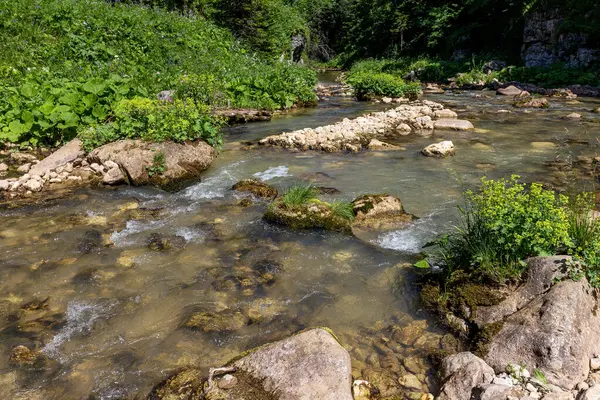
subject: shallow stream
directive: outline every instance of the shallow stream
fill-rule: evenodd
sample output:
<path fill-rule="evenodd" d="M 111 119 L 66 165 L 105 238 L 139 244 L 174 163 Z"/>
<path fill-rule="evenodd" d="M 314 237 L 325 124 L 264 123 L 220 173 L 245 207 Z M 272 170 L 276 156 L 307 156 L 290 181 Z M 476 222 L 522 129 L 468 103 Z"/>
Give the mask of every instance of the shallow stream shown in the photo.
<path fill-rule="evenodd" d="M 356 102 L 347 98 L 332 98 L 315 108 L 298 110 L 267 122 L 237 126 L 227 131 L 224 150 L 200 181 L 175 194 L 149 188 L 90 189 L 51 204 L 0 211 L 0 399 L 113 399 L 143 397 L 173 370 L 187 366 L 216 367 L 245 350 L 308 327 L 327 326 L 333 330 L 352 355 L 355 373 L 378 382 L 390 395 L 398 389 L 398 378 L 411 373 L 424 383 L 423 392 L 435 389 L 426 354 L 448 342 L 444 332 L 417 306 L 413 269 L 402 264 L 413 262 L 422 245 L 455 224 L 463 187 L 472 188 L 483 175 L 497 179 L 517 172 L 525 181 L 540 180 L 565 190 L 592 185 L 592 181 L 549 169 L 547 164 L 557 159 L 568 160 L 600 154 L 600 116 L 589 111 L 600 105 L 597 99 L 551 100 L 551 109 L 528 112 L 512 108 L 506 99 L 487 92 L 426 96 L 442 103 L 475 125 L 476 132 L 436 132 L 434 137 L 411 135 L 392 141 L 406 150 L 352 154 L 295 153 L 275 148 L 244 149 L 244 143 L 284 131 L 323 125 L 391 106 Z M 257 200 L 247 208 L 237 204 L 243 196 L 229 190 L 239 179 L 257 177 L 281 189 L 298 181 L 310 181 L 342 191 L 336 198 L 351 200 L 360 194 L 386 192 L 400 197 L 407 211 L 422 218 L 408 229 L 385 234 L 368 243 L 343 234 L 309 231 L 297 233 L 261 220 L 266 204 Z M 182 326 L 198 310 L 217 312 L 227 309 L 238 310 L 248 319 L 244 326 L 229 327 L 226 320 L 221 331 L 199 332 Z M 44 360 L 29 367 L 16 367 L 8 362 L 12 347 L 21 344 L 43 352 Z M 443 159 L 425 158 L 418 152 L 429 143 L 452 139 L 458 151 L 454 157 Z M 581 122 L 562 119 L 571 111 L 582 114 Z M 170 248 L 159 252 L 161 236 L 171 242 Z M 273 277 L 266 281 L 258 275 L 267 272 Z"/>

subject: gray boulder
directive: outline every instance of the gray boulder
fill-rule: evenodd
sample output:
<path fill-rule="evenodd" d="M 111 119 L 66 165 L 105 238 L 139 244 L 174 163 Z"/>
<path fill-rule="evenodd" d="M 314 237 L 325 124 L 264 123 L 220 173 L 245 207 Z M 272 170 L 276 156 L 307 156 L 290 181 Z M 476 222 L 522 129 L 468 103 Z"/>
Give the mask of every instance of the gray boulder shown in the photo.
<path fill-rule="evenodd" d="M 469 121 L 465 120 L 453 119 L 444 118 L 438 120 L 434 122 L 434 128 L 438 130 L 447 130 L 464 131 L 473 130 L 474 128 L 473 124 Z"/>
<path fill-rule="evenodd" d="M 441 368 L 442 386 L 437 400 L 447 400 L 470 399 L 473 393 L 473 389 L 482 384 L 490 384 L 495 377 L 494 370 L 478 357 L 468 352 L 462 352 L 445 358 L 442 362 Z"/>
<path fill-rule="evenodd" d="M 577 383 L 586 379 L 590 370 L 589 360 L 600 352 L 600 342 L 597 337 L 600 327 L 600 314 L 596 312 L 600 304 L 594 296 L 593 290 L 584 278 L 579 281 L 565 280 L 553 285 L 554 278 L 560 277 L 566 262 L 558 257 L 536 258 L 529 261 L 531 268 L 530 278 L 524 286 L 497 307 L 478 310 L 477 320 L 480 324 L 496 322 L 502 325 L 498 333 L 490 339 L 487 355 L 483 359 L 498 372 L 503 371 L 510 362 L 523 365 L 529 370 L 540 369 L 550 383 L 568 390 L 573 389 Z"/>
<path fill-rule="evenodd" d="M 72 162 L 78 158 L 83 157 L 84 153 L 81 141 L 76 138 L 67 143 L 56 151 L 33 166 L 29 171 L 30 175 L 34 175 L 43 176 L 48 171 L 54 170 L 58 167 Z"/>
<path fill-rule="evenodd" d="M 261 347 L 235 362 L 232 366 L 251 375 L 262 383 L 266 391 L 275 395 L 281 400 L 352 400 L 351 386 L 352 382 L 350 357 L 348 353 L 329 332 L 322 329 L 313 329 L 274 343 Z"/>

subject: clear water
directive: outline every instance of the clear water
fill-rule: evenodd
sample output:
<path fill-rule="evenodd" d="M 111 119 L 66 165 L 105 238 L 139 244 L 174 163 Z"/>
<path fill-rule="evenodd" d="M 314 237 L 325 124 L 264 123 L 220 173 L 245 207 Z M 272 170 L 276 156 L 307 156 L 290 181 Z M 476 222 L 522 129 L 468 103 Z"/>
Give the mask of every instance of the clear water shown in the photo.
<path fill-rule="evenodd" d="M 554 99 L 552 108 L 526 113 L 515 110 L 491 93 L 481 97 L 465 94 L 428 96 L 443 103 L 474 123 L 476 132 L 436 132 L 434 137 L 411 135 L 396 140 L 406 151 L 347 154 L 296 153 L 274 148 L 244 149 L 244 143 L 283 131 L 318 126 L 387 107 L 338 98 L 311 109 L 297 110 L 268 122 L 239 126 L 228 130 L 225 149 L 199 182 L 175 194 L 149 188 L 127 188 L 82 191 L 70 198 L 47 205 L 0 211 L 0 399 L 81 399 L 92 395 L 104 400 L 145 396 L 155 384 L 177 368 L 193 365 L 205 368 L 218 366 L 244 350 L 309 327 L 329 326 L 351 353 L 357 375 L 367 370 L 396 377 L 402 374 L 381 352 L 381 343 L 389 340 L 390 328 L 424 325 L 417 340 L 396 348 L 396 360 L 418 359 L 423 371 L 414 372 L 427 383 L 433 383 L 424 357 L 429 348 L 437 348 L 444 332 L 417 306 L 413 270 L 400 264 L 413 262 L 422 245 L 454 224 L 461 191 L 476 184 L 482 175 L 496 178 L 518 173 L 525 179 L 552 183 L 555 178 L 545 164 L 559 157 L 564 159 L 599 154 L 600 118 L 588 111 L 600 104 L 589 98 L 573 103 Z M 366 242 L 340 234 L 314 231 L 296 232 L 261 221 L 265 203 L 257 202 L 244 209 L 237 204 L 242 196 L 229 190 L 236 181 L 255 176 L 281 188 L 306 179 L 342 191 L 336 198 L 351 199 L 362 193 L 385 192 L 399 196 L 408 212 L 423 217 L 406 230 L 387 233 Z M 252 310 L 263 319 L 233 332 L 202 333 L 181 327 L 192 311 L 199 309 L 217 311 L 226 308 Z M 222 287 L 232 276 L 252 279 L 252 268 L 265 260 L 279 267 L 274 284 Z M 22 344 L 42 352 L 46 361 L 40 365 L 16 367 L 8 362 L 12 347 Z M 458 149 L 455 157 L 444 159 L 425 158 L 418 151 L 432 142 L 450 139 Z M 175 246 L 162 253 L 146 247 L 152 232 L 170 236 Z M 49 298 L 46 309 L 25 311 L 19 309 L 27 302 Z M 582 113 L 584 121 L 566 121 L 561 118 L 572 111 Z M 499 109 L 510 109 L 511 114 L 497 114 Z M 555 146 L 536 144 L 532 142 L 552 142 Z M 577 181 L 572 186 L 591 184 Z"/>

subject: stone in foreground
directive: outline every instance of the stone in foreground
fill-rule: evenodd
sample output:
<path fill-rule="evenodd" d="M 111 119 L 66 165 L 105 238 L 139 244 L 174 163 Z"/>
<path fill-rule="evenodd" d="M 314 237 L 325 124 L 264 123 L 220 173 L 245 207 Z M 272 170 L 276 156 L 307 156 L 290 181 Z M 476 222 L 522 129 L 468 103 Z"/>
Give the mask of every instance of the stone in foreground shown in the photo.
<path fill-rule="evenodd" d="M 455 147 L 451 141 L 444 141 L 437 143 L 433 144 L 426 147 L 422 150 L 422 154 L 429 157 L 435 157 L 440 158 L 455 155 Z"/>
<path fill-rule="evenodd" d="M 321 329 L 314 329 L 259 348 L 232 364 L 237 369 L 248 373 L 253 377 L 261 381 L 266 391 L 277 395 L 279 400 L 352 400 L 351 387 L 352 383 L 351 368 L 351 360 L 348 353 L 328 331 Z"/>
<path fill-rule="evenodd" d="M 490 384 L 495 376 L 494 370 L 481 359 L 468 352 L 463 352 L 448 357 L 443 360 L 441 367 L 441 376 L 443 383 L 438 400 L 448 400 L 471 399 L 473 389 L 482 384 Z"/>

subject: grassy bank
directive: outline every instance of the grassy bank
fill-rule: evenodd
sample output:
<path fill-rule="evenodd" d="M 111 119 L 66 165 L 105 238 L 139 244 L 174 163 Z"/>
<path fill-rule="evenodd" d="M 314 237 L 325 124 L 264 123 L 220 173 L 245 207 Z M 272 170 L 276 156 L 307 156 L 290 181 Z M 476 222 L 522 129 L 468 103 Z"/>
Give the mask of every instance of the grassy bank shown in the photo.
<path fill-rule="evenodd" d="M 211 107 L 232 107 L 278 109 L 315 101 L 313 90 L 316 79 L 313 71 L 294 65 L 265 60 L 245 51 L 229 32 L 200 17 L 186 16 L 156 8 L 119 4 L 112 5 L 102 1 L 38 0 L 0 1 L 0 88 L 5 95 L 0 98 L 0 142 L 54 145 L 86 131 L 84 138 L 97 137 L 89 132 L 91 128 L 105 137 L 96 141 L 140 135 L 141 126 L 150 114 L 150 121 L 168 115 L 171 121 L 175 118 L 179 127 L 164 138 L 179 140 L 198 138 L 212 139 L 217 144 L 219 121 L 210 114 Z M 164 90 L 174 90 L 173 96 L 181 102 L 168 107 L 159 105 L 155 100 L 157 93 Z M 149 99 L 141 106 L 142 102 L 122 104 L 133 99 Z M 101 126 L 110 122 L 109 133 Z M 135 105 L 144 110 L 138 112 Z"/>

